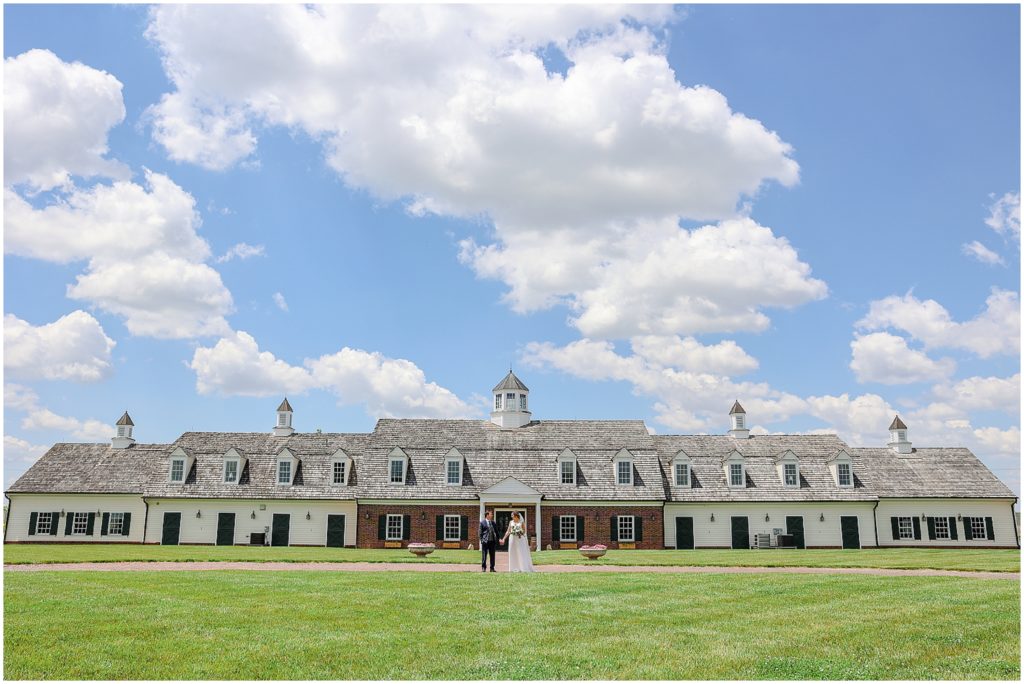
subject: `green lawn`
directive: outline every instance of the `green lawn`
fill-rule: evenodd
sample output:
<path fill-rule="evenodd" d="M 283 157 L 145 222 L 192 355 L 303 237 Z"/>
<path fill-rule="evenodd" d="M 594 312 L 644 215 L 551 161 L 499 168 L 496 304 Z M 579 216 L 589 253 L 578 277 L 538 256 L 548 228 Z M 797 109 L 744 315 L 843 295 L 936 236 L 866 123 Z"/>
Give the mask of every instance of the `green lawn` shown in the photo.
<path fill-rule="evenodd" d="M 811 550 L 761 551 L 717 550 L 680 551 L 670 550 L 644 551 L 611 551 L 596 563 L 620 565 L 758 566 L 763 567 L 792 566 L 828 567 L 923 568 L 1020 572 L 1020 550 L 922 549 L 866 549 L 862 550 Z M 39 563 L 105 561 L 279 561 L 294 562 L 317 561 L 351 562 L 356 561 L 381 562 L 391 561 L 412 562 L 479 563 L 479 551 L 439 550 L 421 561 L 402 548 L 385 550 L 289 547 L 240 547 L 78 544 L 4 545 L 4 563 Z M 575 551 L 545 551 L 533 554 L 536 564 L 591 564 Z"/>
<path fill-rule="evenodd" d="M 9 679 L 1016 679 L 1020 678 L 1020 582 L 942 577 L 878 577 L 810 575 L 690 575 L 620 574 L 562 575 L 274 572 L 116 572 L 4 573 L 4 676 Z"/>

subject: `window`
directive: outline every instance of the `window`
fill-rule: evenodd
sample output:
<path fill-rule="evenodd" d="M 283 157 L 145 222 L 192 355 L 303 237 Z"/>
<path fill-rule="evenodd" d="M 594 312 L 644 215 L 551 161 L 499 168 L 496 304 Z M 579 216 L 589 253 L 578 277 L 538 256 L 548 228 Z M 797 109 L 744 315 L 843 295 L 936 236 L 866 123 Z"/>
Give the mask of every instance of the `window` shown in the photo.
<path fill-rule="evenodd" d="M 520 394 L 520 408 L 523 412 L 527 410 L 527 394 Z"/>
<path fill-rule="evenodd" d="M 618 516 L 618 541 L 623 542 L 634 542 L 634 516 Z"/>
<path fill-rule="evenodd" d="M 969 520 L 973 539 L 987 539 L 987 530 L 985 520 L 983 517 L 973 517 L 971 518 L 965 518 L 965 520 Z"/>
<path fill-rule="evenodd" d="M 447 463 L 447 483 L 450 485 L 461 485 L 462 469 L 462 462 L 457 460 L 449 460 Z"/>
<path fill-rule="evenodd" d="M 898 525 L 899 539 L 913 539 L 913 522 L 911 517 L 898 517 Z"/>
<path fill-rule="evenodd" d="M 950 539 L 949 518 L 945 517 L 935 517 L 934 519 L 935 535 L 936 539 Z"/>
<path fill-rule="evenodd" d="M 676 486 L 681 486 L 686 487 L 690 486 L 689 477 L 689 464 L 683 463 L 675 463 L 675 482 Z"/>
<path fill-rule="evenodd" d="M 290 460 L 283 460 L 278 462 L 278 485 L 287 485 L 291 484 L 292 465 Z"/>
<path fill-rule="evenodd" d="M 35 532 L 37 535 L 50 534 L 53 523 L 53 514 L 48 512 L 46 513 L 37 513 L 36 531 Z"/>
<path fill-rule="evenodd" d="M 737 429 L 744 429 L 744 414 L 736 414 L 735 416 Z"/>
<path fill-rule="evenodd" d="M 798 485 L 797 465 L 792 463 L 784 464 L 784 485 L 794 487 Z"/>
<path fill-rule="evenodd" d="M 183 482 L 184 478 L 184 466 L 185 462 L 184 459 L 174 459 L 171 461 L 170 480 L 172 482 Z"/>
<path fill-rule="evenodd" d="M 404 462 L 400 459 L 392 459 L 390 462 L 390 483 L 404 483 Z"/>
<path fill-rule="evenodd" d="M 403 535 L 403 519 L 401 515 L 395 514 L 388 514 L 386 522 L 386 540 L 392 541 L 401 540 Z"/>
<path fill-rule="evenodd" d="M 344 461 L 334 461 L 332 465 L 332 484 L 345 484 L 346 471 L 346 465 Z"/>
<path fill-rule="evenodd" d="M 564 460 L 560 462 L 560 480 L 562 484 L 575 484 L 575 461 Z"/>
<path fill-rule="evenodd" d="M 278 414 L 278 426 L 287 426 L 287 415 L 283 412 Z"/>
<path fill-rule="evenodd" d="M 224 483 L 233 483 L 238 481 L 238 473 L 239 461 L 235 460 L 227 460 L 224 464 Z"/>
<path fill-rule="evenodd" d="M 559 531 L 559 538 L 561 542 L 572 542 L 576 541 L 576 516 L 564 516 L 560 516 Z"/>
<path fill-rule="evenodd" d="M 505 398 L 505 405 L 506 409 L 510 409 L 510 410 L 515 408 L 515 393 L 506 393 Z"/>
<path fill-rule="evenodd" d="M 88 513 L 74 513 L 72 530 L 72 534 L 79 535 L 83 535 L 87 533 L 88 525 Z"/>
<path fill-rule="evenodd" d="M 617 471 L 617 483 L 620 485 L 632 485 L 632 461 L 618 461 L 616 465 Z"/>
<path fill-rule="evenodd" d="M 740 463 L 732 463 L 730 466 L 730 486 L 736 487 L 740 487 L 744 486 L 744 478 L 743 465 Z"/>
<path fill-rule="evenodd" d="M 109 513 L 108 534 L 111 535 L 123 535 L 124 513 Z"/>
<path fill-rule="evenodd" d="M 461 517 L 458 515 L 444 515 L 444 541 L 459 541 L 461 538 Z"/>
<path fill-rule="evenodd" d="M 851 465 L 847 463 L 840 463 L 837 465 L 838 479 L 839 486 L 844 487 L 852 486 Z"/>
<path fill-rule="evenodd" d="M 495 410 L 500 410 L 501 408 L 501 394 L 496 394 L 495 397 Z"/>
<path fill-rule="evenodd" d="M 119 437 L 123 437 L 125 436 L 126 428 L 125 426 L 118 426 L 117 429 L 117 436 Z"/>
<path fill-rule="evenodd" d="M 897 433 L 897 438 L 899 442 L 905 442 L 907 438 L 907 432 L 904 430 L 898 430 Z"/>

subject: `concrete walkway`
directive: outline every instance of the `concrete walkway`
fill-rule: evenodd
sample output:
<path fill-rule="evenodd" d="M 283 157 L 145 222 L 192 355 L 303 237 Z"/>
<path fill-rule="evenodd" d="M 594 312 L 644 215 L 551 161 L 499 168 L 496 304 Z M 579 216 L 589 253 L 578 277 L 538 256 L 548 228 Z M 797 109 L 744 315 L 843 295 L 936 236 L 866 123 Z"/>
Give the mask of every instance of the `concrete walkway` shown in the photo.
<path fill-rule="evenodd" d="M 302 562 L 157 562 L 107 562 L 40 564 L 12 564 L 4 566 L 5 571 L 24 572 L 53 571 L 305 571 L 364 572 L 400 571 L 419 572 L 481 572 L 477 565 L 434 563 Z M 799 567 L 735 567 L 575 565 L 537 565 L 536 570 L 541 573 L 644 573 L 667 574 L 805 574 L 860 575 L 894 577 L 913 576 L 941 577 L 945 576 L 984 579 L 1020 580 L 1020 573 L 981 572 L 923 569 L 829 568 Z M 498 554 L 497 573 L 507 572 L 508 562 L 505 554 Z"/>

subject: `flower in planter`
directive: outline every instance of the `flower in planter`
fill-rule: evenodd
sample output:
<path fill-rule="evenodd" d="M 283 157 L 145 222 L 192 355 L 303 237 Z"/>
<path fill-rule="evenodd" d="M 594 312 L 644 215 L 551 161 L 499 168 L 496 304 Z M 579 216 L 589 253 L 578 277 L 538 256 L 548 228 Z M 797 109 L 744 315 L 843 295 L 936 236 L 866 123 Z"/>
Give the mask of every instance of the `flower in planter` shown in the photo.
<path fill-rule="evenodd" d="M 606 551 L 608 547 L 602 544 L 597 544 L 595 545 L 584 545 L 579 547 L 580 551 L 590 550 L 597 551 Z"/>

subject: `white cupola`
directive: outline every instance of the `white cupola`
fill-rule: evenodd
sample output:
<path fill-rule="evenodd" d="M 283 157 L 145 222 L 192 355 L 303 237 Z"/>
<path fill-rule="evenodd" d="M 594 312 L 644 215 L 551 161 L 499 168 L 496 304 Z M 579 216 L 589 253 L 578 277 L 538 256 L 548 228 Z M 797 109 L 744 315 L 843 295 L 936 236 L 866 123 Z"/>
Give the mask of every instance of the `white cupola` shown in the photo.
<path fill-rule="evenodd" d="M 122 416 L 116 423 L 116 436 L 111 439 L 111 447 L 115 449 L 122 449 L 127 448 L 135 443 L 132 435 L 134 424 L 127 411 Z"/>
<path fill-rule="evenodd" d="M 277 421 L 272 433 L 276 436 L 281 437 L 289 436 L 295 432 L 292 425 L 293 410 L 286 397 L 277 409 Z"/>
<path fill-rule="evenodd" d="M 528 408 L 528 398 L 529 390 L 514 374 L 511 369 L 501 382 L 493 388 L 493 409 L 491 413 L 491 422 L 502 428 L 518 428 L 531 423 L 531 414 Z"/>
<path fill-rule="evenodd" d="M 909 454 L 913 451 L 911 442 L 908 439 L 908 428 L 897 414 L 889 427 L 890 437 L 889 447 L 898 454 Z"/>
<path fill-rule="evenodd" d="M 731 427 L 729 431 L 730 436 L 737 439 L 748 439 L 750 435 L 750 431 L 747 427 L 746 418 L 746 412 L 736 399 L 730 411 Z"/>

